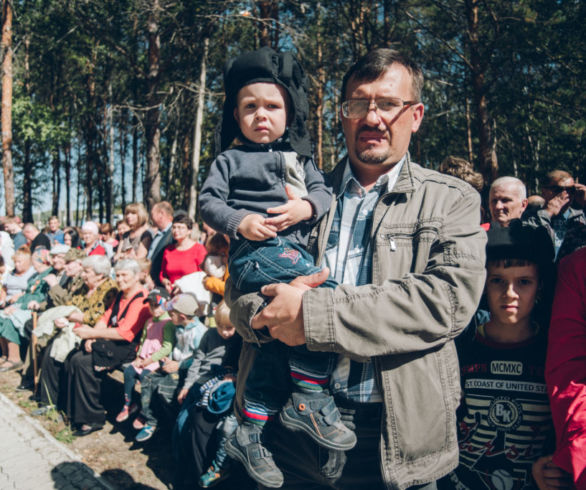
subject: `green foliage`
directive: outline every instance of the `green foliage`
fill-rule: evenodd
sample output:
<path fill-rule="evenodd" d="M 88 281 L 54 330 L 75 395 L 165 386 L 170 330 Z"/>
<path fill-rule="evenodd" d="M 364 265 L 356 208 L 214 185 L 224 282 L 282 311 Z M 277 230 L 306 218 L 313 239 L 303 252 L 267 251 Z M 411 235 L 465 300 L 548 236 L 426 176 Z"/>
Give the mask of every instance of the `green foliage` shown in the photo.
<path fill-rule="evenodd" d="M 156 81 L 156 100 L 161 112 L 161 195 L 177 207 L 187 207 L 188 185 L 194 181 L 200 186 L 215 155 L 214 136 L 223 103 L 223 67 L 228 58 L 261 45 L 261 28 L 266 27 L 273 47 L 295 51 L 310 78 L 310 129 L 314 142 L 322 125 L 324 169 L 329 169 L 346 152 L 338 118 L 341 77 L 353 61 L 368 50 L 380 46 L 400 47 L 420 61 L 426 74 L 424 97 L 426 112 L 422 127 L 412 141 L 411 152 L 415 160 L 434 168 L 449 153 L 467 158 L 471 150 L 474 163 L 479 153 L 479 120 L 475 105 L 480 94 L 486 97 L 488 122 L 493 133 L 500 174 L 516 174 L 527 181 L 533 193 L 538 176 L 558 166 L 568 167 L 584 180 L 585 74 L 583 23 L 586 12 L 586 2 L 552 2 L 545 0 L 491 0 L 478 3 L 478 30 L 471 32 L 470 2 L 441 0 L 388 0 L 374 3 L 366 0 L 291 0 L 279 2 L 273 19 L 260 19 L 259 1 L 186 0 L 181 2 L 166 0 L 30 0 L 15 2 L 15 29 L 14 162 L 19 185 L 25 175 L 32 177 L 36 196 L 48 190 L 51 155 L 70 153 L 73 179 L 81 178 L 80 188 L 86 200 L 93 191 L 95 205 L 102 206 L 109 178 L 114 179 L 115 206 L 121 204 L 121 177 L 124 170 L 126 189 L 132 183 L 132 139 L 135 134 L 138 151 L 138 196 L 146 149 L 144 129 L 148 101 L 148 23 L 156 3 L 160 46 L 159 75 Z M 199 176 L 190 175 L 197 95 L 201 89 L 206 90 Z M 115 165 L 114 176 L 108 176 L 110 149 L 108 110 L 113 110 Z M 210 39 L 205 88 L 199 85 L 204 38 Z M 480 88 L 474 86 L 473 70 L 482 72 L 484 83 Z M 317 107 L 323 105 L 323 119 L 318 118 Z"/>

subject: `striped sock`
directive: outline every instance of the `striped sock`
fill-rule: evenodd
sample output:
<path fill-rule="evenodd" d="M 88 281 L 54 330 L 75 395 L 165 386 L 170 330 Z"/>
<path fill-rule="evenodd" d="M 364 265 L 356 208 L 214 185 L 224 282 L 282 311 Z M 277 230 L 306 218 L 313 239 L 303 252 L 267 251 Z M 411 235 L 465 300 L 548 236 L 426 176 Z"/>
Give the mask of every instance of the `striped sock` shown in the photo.
<path fill-rule="evenodd" d="M 293 383 L 300 392 L 322 392 L 329 381 L 329 376 L 320 376 L 292 368 L 291 371 L 291 378 Z"/>
<path fill-rule="evenodd" d="M 246 421 L 259 426 L 263 426 L 269 421 L 273 419 L 276 411 L 269 409 L 265 406 L 257 403 L 250 402 L 247 400 L 245 400 L 243 409 L 242 413 L 243 417 Z"/>

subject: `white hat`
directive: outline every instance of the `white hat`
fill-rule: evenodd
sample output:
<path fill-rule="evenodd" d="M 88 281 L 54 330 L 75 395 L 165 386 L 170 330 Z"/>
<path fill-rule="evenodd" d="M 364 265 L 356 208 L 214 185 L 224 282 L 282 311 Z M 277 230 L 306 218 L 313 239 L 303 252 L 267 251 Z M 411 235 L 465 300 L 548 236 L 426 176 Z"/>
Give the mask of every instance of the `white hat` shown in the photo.
<path fill-rule="evenodd" d="M 50 250 L 50 254 L 53 255 L 65 254 L 69 251 L 70 247 L 70 246 L 63 244 L 55 244 Z"/>

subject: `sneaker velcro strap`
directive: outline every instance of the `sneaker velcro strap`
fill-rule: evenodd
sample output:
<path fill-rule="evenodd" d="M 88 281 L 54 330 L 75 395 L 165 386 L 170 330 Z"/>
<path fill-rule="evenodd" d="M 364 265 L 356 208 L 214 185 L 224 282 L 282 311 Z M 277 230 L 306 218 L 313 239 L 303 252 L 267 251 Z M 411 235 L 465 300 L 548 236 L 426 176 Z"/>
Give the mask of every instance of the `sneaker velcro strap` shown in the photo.
<path fill-rule="evenodd" d="M 322 407 L 320 411 L 323 416 L 324 423 L 331 425 L 337 422 L 340 418 L 340 414 L 335 403 L 333 399 L 330 399 L 326 405 Z"/>

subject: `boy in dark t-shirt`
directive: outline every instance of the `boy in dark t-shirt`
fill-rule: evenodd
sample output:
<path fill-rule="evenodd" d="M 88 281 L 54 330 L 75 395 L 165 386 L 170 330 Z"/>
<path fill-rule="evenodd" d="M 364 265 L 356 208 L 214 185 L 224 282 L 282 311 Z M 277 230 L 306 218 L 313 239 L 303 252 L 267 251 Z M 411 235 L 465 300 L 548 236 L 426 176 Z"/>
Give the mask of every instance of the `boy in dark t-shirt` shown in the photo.
<path fill-rule="evenodd" d="M 552 453 L 553 429 L 544 375 L 547 334 L 534 313 L 535 305 L 552 264 L 553 250 L 546 236 L 542 236 L 541 230 L 522 225 L 517 221 L 507 228 L 495 228 L 488 231 L 486 296 L 491 318 L 473 332 L 465 333 L 457 342 L 463 396 L 458 415 L 458 431 L 460 451 L 460 464 L 455 470 L 439 482 L 438 488 L 466 490 L 501 489 L 511 490 L 540 488 L 537 482 L 543 480 L 545 471 L 564 481 L 563 471 L 540 458 Z"/>

